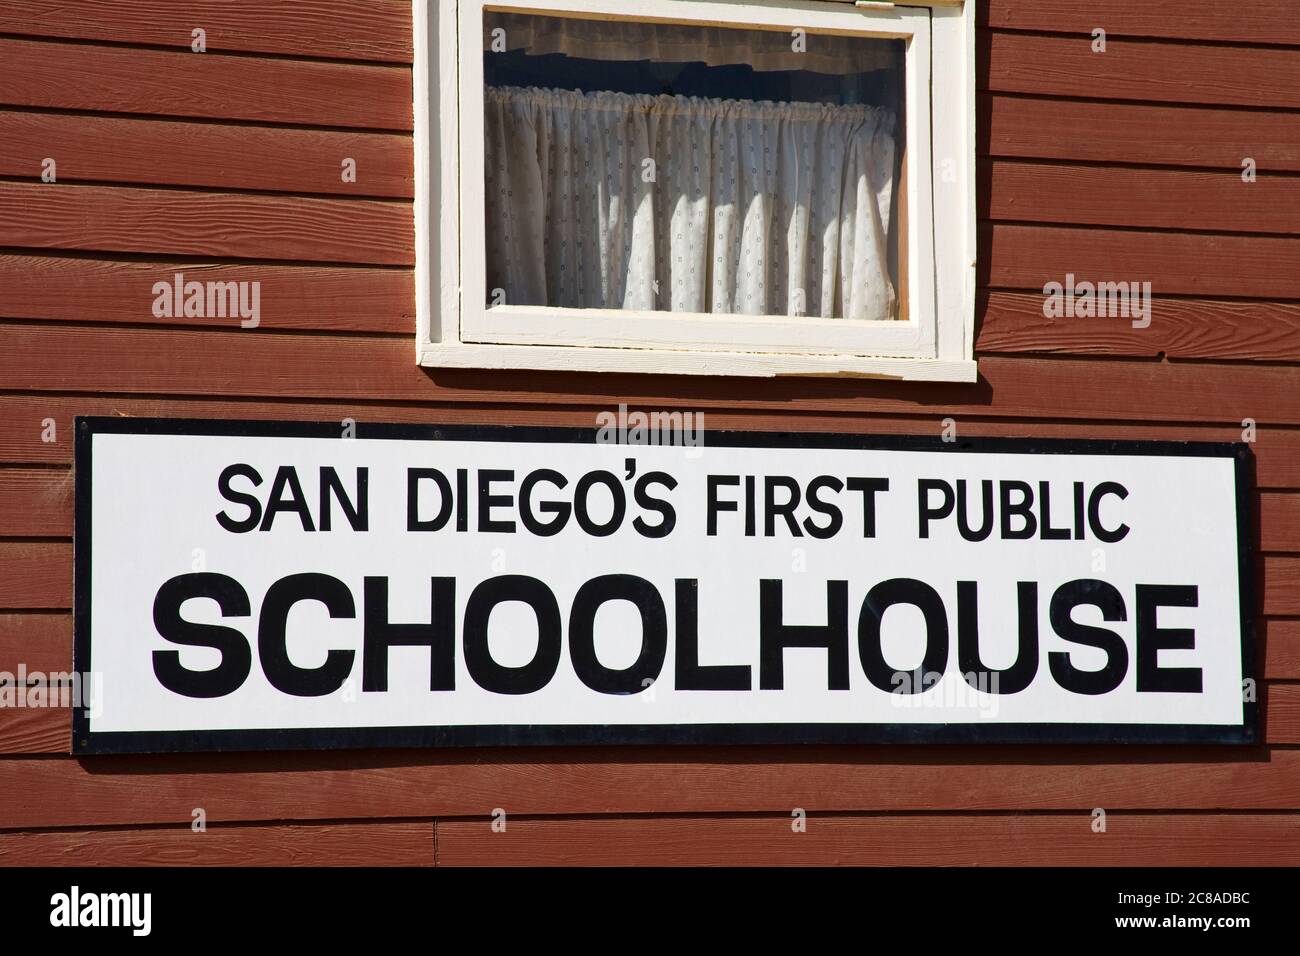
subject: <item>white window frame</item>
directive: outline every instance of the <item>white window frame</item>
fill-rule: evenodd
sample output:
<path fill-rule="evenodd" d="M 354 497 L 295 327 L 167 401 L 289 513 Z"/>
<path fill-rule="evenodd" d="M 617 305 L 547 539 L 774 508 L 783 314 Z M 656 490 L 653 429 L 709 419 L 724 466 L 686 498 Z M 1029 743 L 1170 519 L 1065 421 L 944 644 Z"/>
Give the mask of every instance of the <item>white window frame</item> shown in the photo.
<path fill-rule="evenodd" d="M 477 0 L 416 0 L 414 6 L 417 359 L 423 366 L 440 367 L 729 375 L 842 375 L 937 381 L 975 381 L 973 342 L 975 276 L 974 0 L 915 0 L 907 4 L 847 2 L 843 0 Z M 782 28 L 907 38 L 909 315 L 896 321 L 867 322 L 805 318 L 699 315 L 501 305 L 488 309 L 484 255 L 482 12 L 485 7 L 520 12 L 565 12 L 653 19 L 694 20 L 745 27 Z M 475 51 L 462 61 L 458 49 Z"/>

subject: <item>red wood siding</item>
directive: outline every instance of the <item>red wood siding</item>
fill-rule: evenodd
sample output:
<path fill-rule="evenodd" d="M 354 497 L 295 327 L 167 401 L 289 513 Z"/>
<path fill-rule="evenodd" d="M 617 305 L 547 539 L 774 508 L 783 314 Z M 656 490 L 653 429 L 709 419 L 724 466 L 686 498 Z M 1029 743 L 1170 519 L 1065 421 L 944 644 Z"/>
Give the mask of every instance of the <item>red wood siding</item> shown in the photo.
<path fill-rule="evenodd" d="M 951 416 L 965 435 L 1239 440 L 1243 418 L 1255 419 L 1264 744 L 1253 748 L 1063 747 L 634 748 L 205 755 L 71 759 L 66 710 L 0 710 L 0 866 L 65 857 L 80 863 L 988 863 L 1293 863 L 1300 848 L 1300 216 L 1300 24 L 1289 0 L 1213 5 L 1171 0 L 991 0 L 979 9 L 980 294 L 977 341 L 981 380 L 974 385 L 425 371 L 414 365 L 410 5 L 396 0 L 37 0 L 0 9 L 0 670 L 65 671 L 71 667 L 71 428 L 74 414 L 587 425 L 617 403 L 704 409 L 712 427 L 932 434 Z M 1066 275 L 1152 282 L 1155 321 L 1145 330 L 1121 320 L 1047 321 L 1040 289 Z M 192 278 L 261 281 L 262 325 L 153 317 L 151 286 L 180 270 Z M 202 839 L 190 833 L 191 811 L 204 808 L 211 828 Z M 509 813 L 506 833 L 493 833 L 488 816 L 498 806 Z M 1108 834 L 1090 831 L 1094 807 L 1108 810 Z M 58 183 L 39 182 L 44 158 L 57 160 Z M 193 28 L 206 30 L 208 53 L 189 52 Z M 808 812 L 808 833 L 791 832 L 791 809 Z M 1107 53 L 1092 53 L 1091 31 L 1107 30 Z M 341 182 L 343 159 L 357 160 L 357 183 Z M 1244 159 L 1258 163 L 1258 182 L 1241 182 Z M 57 441 L 41 440 L 47 418 L 57 424 Z"/>

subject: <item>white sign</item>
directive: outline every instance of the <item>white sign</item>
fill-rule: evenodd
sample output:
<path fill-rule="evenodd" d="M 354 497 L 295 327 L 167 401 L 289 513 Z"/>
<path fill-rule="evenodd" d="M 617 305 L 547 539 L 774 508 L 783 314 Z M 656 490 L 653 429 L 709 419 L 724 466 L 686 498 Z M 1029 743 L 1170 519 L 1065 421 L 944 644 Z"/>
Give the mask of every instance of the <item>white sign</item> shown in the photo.
<path fill-rule="evenodd" d="M 94 700 L 74 712 L 75 752 L 540 743 L 973 741 L 1248 742 L 1255 738 L 1245 446 L 758 434 L 674 432 L 83 419 L 77 425 L 76 670 L 93 676 Z"/>

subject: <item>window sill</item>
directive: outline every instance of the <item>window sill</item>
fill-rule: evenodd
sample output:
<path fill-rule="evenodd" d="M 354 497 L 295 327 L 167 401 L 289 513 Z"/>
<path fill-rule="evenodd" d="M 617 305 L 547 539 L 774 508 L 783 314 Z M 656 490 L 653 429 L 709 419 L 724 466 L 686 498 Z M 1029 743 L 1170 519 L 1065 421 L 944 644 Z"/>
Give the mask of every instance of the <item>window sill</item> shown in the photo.
<path fill-rule="evenodd" d="M 897 380 L 968 383 L 977 381 L 976 360 L 881 358 L 853 355 L 680 351 L 658 349 L 486 344 L 424 344 L 418 351 L 419 364 L 426 367 L 479 369 L 500 369 L 762 377 L 794 376 L 817 377 L 851 377 Z"/>

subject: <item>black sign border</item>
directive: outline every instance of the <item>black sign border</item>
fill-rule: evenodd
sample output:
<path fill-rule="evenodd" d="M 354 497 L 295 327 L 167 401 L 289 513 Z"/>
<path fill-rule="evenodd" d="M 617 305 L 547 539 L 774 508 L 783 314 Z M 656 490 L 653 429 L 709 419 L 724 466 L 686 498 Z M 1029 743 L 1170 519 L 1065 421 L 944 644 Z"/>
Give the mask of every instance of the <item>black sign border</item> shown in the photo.
<path fill-rule="evenodd" d="M 1256 669 L 1254 520 L 1250 506 L 1254 457 L 1247 443 L 979 437 L 945 441 L 938 437 L 708 430 L 704 446 L 989 453 L 1215 457 L 1233 458 L 1235 466 L 1243 677 L 1253 682 L 1256 693 L 1244 703 L 1241 725 L 1059 724 L 1046 723 L 924 724 L 507 725 L 173 731 L 92 732 L 84 707 L 72 708 L 72 752 L 75 756 L 101 754 L 506 746 L 738 745 L 989 744 L 1254 744 L 1259 742 L 1259 683 Z M 80 416 L 75 418 L 74 672 L 92 673 L 90 604 L 92 439 L 97 434 L 331 438 L 342 441 L 389 439 L 432 441 L 518 441 L 593 444 L 600 429 L 564 427 L 356 423 L 352 439 L 344 437 L 341 422 L 181 419 Z"/>

